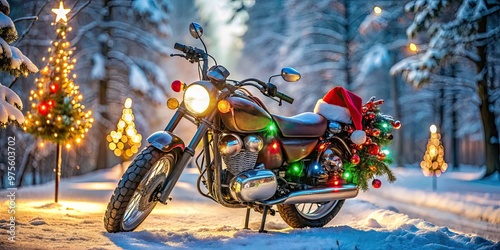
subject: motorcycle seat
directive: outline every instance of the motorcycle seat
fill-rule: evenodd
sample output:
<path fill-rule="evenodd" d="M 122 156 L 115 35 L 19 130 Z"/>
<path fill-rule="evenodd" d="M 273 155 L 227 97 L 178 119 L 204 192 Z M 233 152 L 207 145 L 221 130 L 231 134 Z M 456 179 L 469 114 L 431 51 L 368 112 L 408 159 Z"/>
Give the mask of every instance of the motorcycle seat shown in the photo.
<path fill-rule="evenodd" d="M 287 117 L 276 115 L 272 115 L 273 118 L 284 137 L 318 137 L 323 136 L 325 132 L 327 127 L 327 120 L 322 116 L 315 113 L 310 112 L 306 112 L 291 117 Z"/>

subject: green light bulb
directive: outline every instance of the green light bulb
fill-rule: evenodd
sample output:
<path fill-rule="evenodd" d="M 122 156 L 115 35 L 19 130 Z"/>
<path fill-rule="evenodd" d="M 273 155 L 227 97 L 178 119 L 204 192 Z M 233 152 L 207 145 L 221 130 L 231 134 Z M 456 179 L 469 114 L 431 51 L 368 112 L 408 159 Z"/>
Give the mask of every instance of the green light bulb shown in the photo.
<path fill-rule="evenodd" d="M 348 172 L 344 172 L 344 178 L 346 179 L 350 177 L 350 173 Z"/>
<path fill-rule="evenodd" d="M 270 132 L 271 131 L 275 131 L 276 129 L 275 125 L 272 123 L 271 123 L 268 128 Z"/>
<path fill-rule="evenodd" d="M 295 173 L 299 173 L 300 171 L 300 169 L 298 165 L 295 165 L 293 169 L 293 170 Z"/>

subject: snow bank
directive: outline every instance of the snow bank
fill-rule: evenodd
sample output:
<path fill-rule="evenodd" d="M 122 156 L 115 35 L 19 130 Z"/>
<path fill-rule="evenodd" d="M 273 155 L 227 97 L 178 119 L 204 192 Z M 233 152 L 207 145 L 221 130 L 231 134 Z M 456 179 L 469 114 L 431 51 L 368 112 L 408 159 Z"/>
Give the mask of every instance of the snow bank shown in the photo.
<path fill-rule="evenodd" d="M 432 178 L 423 176 L 419 168 L 415 167 L 401 169 L 395 169 L 395 173 L 399 180 L 392 185 L 388 185 L 372 193 L 378 196 L 397 201 L 422 207 L 434 208 L 477 220 L 486 221 L 490 223 L 500 224 L 500 187 L 498 184 L 498 179 L 490 181 L 486 180 L 476 180 L 480 176 L 470 168 L 462 167 L 469 171 L 461 172 L 445 172 L 437 181 L 437 192 L 432 192 L 431 185 Z"/>

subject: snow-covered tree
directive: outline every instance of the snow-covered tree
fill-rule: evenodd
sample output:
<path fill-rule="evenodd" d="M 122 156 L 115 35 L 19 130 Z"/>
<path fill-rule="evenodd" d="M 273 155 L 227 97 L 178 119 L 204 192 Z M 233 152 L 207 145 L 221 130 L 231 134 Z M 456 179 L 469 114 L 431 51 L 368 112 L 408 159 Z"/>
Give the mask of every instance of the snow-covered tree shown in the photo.
<path fill-rule="evenodd" d="M 4 71 L 14 76 L 26 76 L 30 73 L 36 73 L 38 69 L 17 47 L 9 45 L 18 40 L 18 34 L 13 22 L 9 16 L 10 12 L 10 4 L 5 0 L 0 0 L 0 71 Z M 0 126 L 3 126 L 10 122 L 24 123 L 24 117 L 20 111 L 23 107 L 22 102 L 18 95 L 9 88 L 0 83 Z"/>
<path fill-rule="evenodd" d="M 280 67 L 287 66 L 282 64 L 279 56 L 280 48 L 287 38 L 285 34 L 286 22 L 286 11 L 284 7 L 285 0 L 278 0 L 274 1 L 256 1 L 254 5 L 247 9 L 249 17 L 246 23 L 247 29 L 243 37 L 244 43 L 244 47 L 242 51 L 243 59 L 239 65 L 241 69 L 246 75 L 243 77 L 258 77 L 262 78 L 279 72 Z"/>
<path fill-rule="evenodd" d="M 418 88 L 432 81 L 437 68 L 443 65 L 447 60 L 455 58 L 464 58 L 472 61 L 475 65 L 477 75 L 468 81 L 476 81 L 477 94 L 480 100 L 479 106 L 483 127 L 485 150 L 485 162 L 487 167 L 486 176 L 490 175 L 500 169 L 498 128 L 495 123 L 494 101 L 492 95 L 493 84 L 491 80 L 491 75 L 494 71 L 487 65 L 490 61 L 488 53 L 494 43 L 500 36 L 500 29 L 497 21 L 489 21 L 489 17 L 496 14 L 500 11 L 500 5 L 498 1 L 475 0 L 448 1 L 444 0 L 419 0 L 407 3 L 406 10 L 416 13 L 414 21 L 407 30 L 407 34 L 410 39 L 416 38 L 419 33 L 425 31 L 429 37 L 429 43 L 419 46 L 427 49 L 424 52 L 404 59 L 395 65 L 391 70 L 394 74 L 402 72 L 404 78 Z M 453 14 L 453 18 L 443 16 Z"/>
<path fill-rule="evenodd" d="M 290 93 L 307 93 L 307 95 L 293 95 L 296 99 L 300 100 L 293 105 L 294 113 L 298 112 L 311 111 L 317 101 L 334 86 L 342 86 L 348 88 L 351 78 L 350 61 L 352 57 L 352 36 L 350 32 L 348 22 L 345 16 L 348 8 L 341 2 L 331 0 L 311 1 L 298 1 L 293 0 L 285 2 L 284 7 L 286 15 L 285 20 L 286 24 L 284 41 L 281 47 L 277 67 L 290 66 L 296 68 L 302 75 L 301 82 L 286 84 L 286 90 Z"/>
<path fill-rule="evenodd" d="M 82 68 L 76 70 L 89 72 L 83 78 L 94 86 L 95 95 L 96 125 L 99 134 L 94 136 L 100 139 L 97 160 L 97 168 L 103 168 L 108 167 L 106 134 L 113 128 L 113 119 L 120 114 L 111 110 L 119 110 L 123 96 L 129 96 L 133 94 L 143 98 L 144 102 L 149 105 L 163 103 L 167 95 L 168 79 L 163 68 L 163 62 L 173 50 L 163 40 L 170 35 L 170 4 L 168 0 L 146 0 L 118 1 L 102 0 L 92 2 L 84 8 L 78 18 L 83 24 L 74 40 L 74 44 L 81 44 L 81 50 L 77 52 L 83 65 L 92 65 L 91 70 Z M 148 127 L 146 119 L 138 115 L 137 120 L 139 127 Z M 151 112 L 145 105 L 142 111 Z"/>

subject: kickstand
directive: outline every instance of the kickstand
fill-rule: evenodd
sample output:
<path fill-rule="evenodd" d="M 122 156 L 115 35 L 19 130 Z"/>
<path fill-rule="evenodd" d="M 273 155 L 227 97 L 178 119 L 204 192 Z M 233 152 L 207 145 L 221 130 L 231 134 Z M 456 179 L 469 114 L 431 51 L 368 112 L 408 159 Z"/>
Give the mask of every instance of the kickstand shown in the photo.
<path fill-rule="evenodd" d="M 246 215 L 245 220 L 245 225 L 243 229 L 249 230 L 250 228 L 248 226 L 249 222 L 250 210 L 251 207 L 247 207 Z"/>
<path fill-rule="evenodd" d="M 268 233 L 266 232 L 268 231 L 264 230 L 267 214 L 270 207 L 268 206 L 264 206 L 263 215 L 261 225 L 259 232 L 260 233 Z"/>

